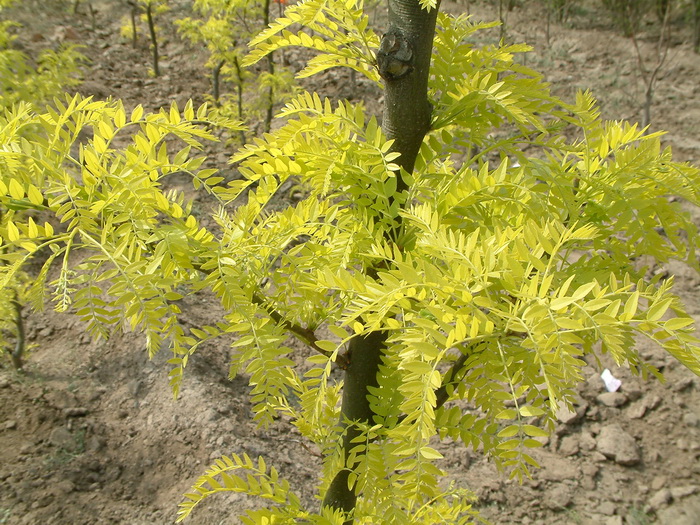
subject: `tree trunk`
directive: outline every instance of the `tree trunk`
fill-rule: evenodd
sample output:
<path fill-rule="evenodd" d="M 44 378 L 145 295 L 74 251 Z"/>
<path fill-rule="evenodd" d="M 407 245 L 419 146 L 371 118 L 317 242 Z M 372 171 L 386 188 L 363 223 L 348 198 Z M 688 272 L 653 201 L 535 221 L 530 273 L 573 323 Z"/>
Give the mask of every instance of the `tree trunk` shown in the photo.
<path fill-rule="evenodd" d="M 394 140 L 392 151 L 401 155 L 396 162 L 401 167 L 395 199 L 409 187 L 404 175 L 412 173 L 419 149 L 430 127 L 431 109 L 427 94 L 431 54 L 438 9 L 423 10 L 417 0 L 388 0 L 389 12 L 389 29 L 382 39 L 377 58 L 380 73 L 385 83 L 385 105 L 382 125 L 386 138 Z M 349 513 L 355 508 L 358 495 L 353 487 L 347 485 L 353 465 L 347 465 L 352 440 L 360 434 L 358 426 L 351 423 L 372 424 L 374 415 L 367 399 L 369 387 L 376 386 L 379 368 L 388 333 L 379 331 L 356 337 L 350 341 L 349 362 L 345 372 L 341 413 L 341 424 L 346 427 L 344 442 L 345 467 L 334 477 L 322 504 Z M 350 525 L 353 521 L 351 513 L 345 525 Z M 396 231 L 393 236 L 398 238 L 400 232 Z"/>
<path fill-rule="evenodd" d="M 693 16 L 694 24 L 693 22 L 694 40 L 694 50 L 696 53 L 700 53 L 700 0 L 694 0 L 694 11 Z"/>
<path fill-rule="evenodd" d="M 151 4 L 149 3 L 146 11 L 147 19 L 151 40 L 152 49 L 153 67 L 155 77 L 159 77 L 159 56 L 157 39 L 156 34 L 155 23 L 153 17 Z"/>
<path fill-rule="evenodd" d="M 218 64 L 216 65 L 212 71 L 212 94 L 214 101 L 218 104 L 220 97 L 220 74 L 221 70 L 225 64 L 225 60 L 220 60 Z"/>
<path fill-rule="evenodd" d="M 267 94 L 267 103 L 263 126 L 264 133 L 269 133 L 271 128 L 271 124 L 273 116 L 274 100 L 274 89 L 272 85 L 270 85 Z M 270 5 L 270 0 L 265 0 L 263 8 L 263 22 L 266 29 L 269 25 Z M 267 56 L 268 71 L 271 76 L 275 74 L 275 65 L 273 53 L 269 53 Z"/>
<path fill-rule="evenodd" d="M 15 297 L 12 301 L 15 315 L 16 339 L 15 348 L 11 354 L 11 358 L 14 368 L 19 371 L 23 369 L 23 356 L 25 348 L 25 338 L 24 323 L 22 315 L 22 305 L 20 302 L 16 291 L 15 293 Z"/>
<path fill-rule="evenodd" d="M 349 346 L 349 363 L 345 371 L 341 412 L 341 423 L 346 429 L 343 441 L 344 461 L 344 467 L 334 478 L 326 494 L 323 505 L 342 510 L 348 514 L 355 508 L 358 495 L 354 489 L 348 486 L 348 480 L 353 465 L 347 465 L 349 452 L 353 446 L 352 440 L 361 434 L 360 428 L 350 422 L 371 423 L 374 415 L 367 397 L 369 387 L 377 386 L 377 375 L 387 335 L 386 332 L 374 332 L 364 336 L 358 336 L 351 340 Z M 349 518 L 346 524 L 351 524 L 353 520 Z"/>

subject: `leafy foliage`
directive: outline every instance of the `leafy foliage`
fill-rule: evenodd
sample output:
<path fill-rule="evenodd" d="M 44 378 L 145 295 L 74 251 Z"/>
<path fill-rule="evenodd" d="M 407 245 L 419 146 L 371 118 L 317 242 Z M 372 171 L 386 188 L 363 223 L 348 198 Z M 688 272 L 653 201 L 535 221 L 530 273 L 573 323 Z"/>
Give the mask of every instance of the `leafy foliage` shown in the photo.
<path fill-rule="evenodd" d="M 78 84 L 78 65 L 86 60 L 78 51 L 78 46 L 67 46 L 56 51 L 48 49 L 42 51 L 34 63 L 29 56 L 13 48 L 16 36 L 11 32 L 20 25 L 10 21 L 0 21 L 0 110 L 5 110 L 14 106 L 19 108 L 18 115 L 28 111 L 30 104 L 42 105 L 65 88 Z M 16 367 L 20 365 L 25 351 L 21 313 L 22 305 L 28 300 L 29 276 L 18 267 L 3 283 L 6 290 L 0 296 L 0 351 L 9 351 L 10 339 L 15 339 L 15 349 L 11 354 Z M 18 234 L 13 222 L 13 217 L 20 216 L 29 221 L 33 233 L 39 233 L 34 217 L 28 211 L 40 205 L 40 193 L 35 186 L 30 188 L 33 202 L 24 201 L 25 194 L 17 180 L 5 179 L 0 184 L 12 198 L 0 200 L 0 229 L 12 235 Z M 0 126 L 9 126 L 0 136 L 9 131 L 18 134 L 20 144 L 25 144 L 28 138 L 17 128 L 19 120 L 13 119 L 6 121 L 0 118 Z M 21 158 L 11 154 L 10 144 L 1 141 L 4 154 L 0 166 L 6 167 L 5 161 L 14 164 L 21 163 Z M 6 263 L 6 251 L 10 248 L 4 248 L 0 253 L 0 266 Z M 10 1 L 0 2 L 0 10 L 11 5 Z"/>
<path fill-rule="evenodd" d="M 269 1 L 249 0 L 196 0 L 192 7 L 200 17 L 186 17 L 177 21 L 180 33 L 191 42 L 205 44 L 209 53 L 206 67 L 212 70 L 213 96 L 215 104 L 212 109 L 222 115 L 228 115 L 245 121 L 251 124 L 258 120 L 265 119 L 264 115 L 276 105 L 287 100 L 294 91 L 294 82 L 289 69 L 279 64 L 256 70 L 244 69 L 242 65 L 248 43 L 254 35 L 261 30 L 260 20 L 265 18 L 264 13 L 269 7 Z M 236 87 L 237 92 L 219 97 L 219 75 Z"/>
<path fill-rule="evenodd" d="M 292 46 L 304 47 L 318 52 L 298 75 L 301 79 L 335 67 L 348 67 L 366 76 L 377 83 L 380 78 L 374 64 L 374 54 L 379 46 L 379 38 L 369 26 L 369 17 L 363 12 L 363 0 L 305 0 L 294 5 L 285 10 L 284 16 L 279 18 L 266 29 L 258 34 L 250 43 L 253 49 L 244 63 L 248 65 L 255 63 L 273 51 Z"/>
<path fill-rule="evenodd" d="M 42 51 L 36 59 L 36 64 L 24 53 L 12 48 L 12 43 L 17 37 L 11 33 L 11 29 L 19 25 L 10 21 L 0 21 L 0 107 L 5 108 L 22 101 L 36 103 L 41 103 L 49 100 L 63 89 L 76 85 L 80 82 L 77 76 L 78 65 L 85 60 L 84 56 L 78 52 L 79 46 L 72 45 L 63 47 L 57 51 L 47 49 Z"/>
<path fill-rule="evenodd" d="M 468 19 L 441 15 L 434 45 L 430 93 L 434 109 L 432 127 L 422 147 L 406 193 L 397 194 L 398 158 L 376 121 L 359 103 L 333 102 L 314 93 L 299 93 L 280 111 L 280 126 L 240 149 L 233 157 L 242 178 L 228 181 L 202 166 L 201 141 L 214 139 L 212 126 L 239 132 L 241 125 L 186 106 L 146 115 L 139 106 L 128 116 L 121 104 L 71 97 L 40 113 L 23 104 L 5 111 L 0 130 L 0 202 L 10 211 L 0 231 L 6 265 L 0 268 L 0 286 L 7 284 L 24 262 L 46 246 L 51 252 L 31 291 L 40 304 L 50 265 L 59 266 L 58 277 L 50 284 L 57 309 L 73 309 L 97 337 L 123 326 L 145 331 L 150 354 L 166 346 L 172 351 L 170 380 L 176 395 L 189 359 L 206 340 L 233 336 L 230 375 L 247 374 L 255 418 L 263 426 L 282 413 L 324 454 L 318 489 L 322 497 L 338 470 L 347 468 L 360 497 L 352 517 L 358 523 L 467 523 L 473 520 L 471 493 L 457 486 L 443 487 L 437 439 L 449 438 L 485 452 L 518 479 L 528 475 L 535 462 L 530 452 L 550 430 L 559 401 L 569 405 L 587 359 L 606 354 L 640 374 L 659 374 L 634 348 L 634 335 L 647 336 L 696 373 L 700 373 L 700 356 L 692 319 L 672 291 L 673 279 L 649 278 L 634 260 L 647 254 L 659 261 L 682 259 L 695 268 L 696 229 L 674 195 L 697 206 L 700 174 L 695 167 L 674 162 L 658 137 L 627 123 L 602 123 L 590 93 L 580 93 L 573 104 L 554 98 L 539 74 L 515 63 L 514 54 L 528 50 L 525 46 L 476 47 L 468 37 L 490 25 L 472 25 Z M 345 65 L 378 81 L 372 55 L 378 44 L 358 3 L 309 0 L 296 5 L 252 42 L 251 63 L 287 45 L 301 45 L 319 52 L 303 75 Z M 242 492 L 268 500 L 270 508 L 248 512 L 245 523 L 293 522 L 343 523 L 348 517 L 327 507 L 315 512 L 303 508 L 287 483 L 263 461 L 233 455 L 217 461 L 193 487 L 180 507 L 181 520 L 202 500 L 221 491 Z M 362 426 L 346 461 L 341 444 L 344 431 L 338 407 L 342 385 L 330 375 L 334 363 L 347 364 L 346 342 L 381 331 L 388 335 L 378 382 L 369 395 L 376 419 Z M 214 293 L 226 313 L 216 324 L 185 330 L 178 302 L 188 294 Z M 183 172 L 216 202 L 215 227 L 205 229 L 180 191 L 166 190 L 167 178 Z M 290 358 L 290 333 L 316 351 L 301 368 Z M 302 198 L 283 208 L 275 201 L 291 181 Z M 12 206 L 39 209 L 50 218 L 43 222 L 14 212 Z M 320 326 L 330 331 L 327 341 L 316 335 Z M 87 128 L 92 139 L 81 141 L 78 134 Z"/>

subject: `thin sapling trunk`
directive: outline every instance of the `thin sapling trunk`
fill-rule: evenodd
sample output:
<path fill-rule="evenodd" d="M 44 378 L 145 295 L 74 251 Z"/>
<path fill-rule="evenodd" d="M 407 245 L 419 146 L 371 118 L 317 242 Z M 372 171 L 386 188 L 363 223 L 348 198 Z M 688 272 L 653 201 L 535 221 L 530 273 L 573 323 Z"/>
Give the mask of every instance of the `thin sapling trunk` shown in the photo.
<path fill-rule="evenodd" d="M 631 36 L 635 49 L 637 57 L 639 70 L 645 85 L 645 95 L 643 107 L 642 126 L 647 128 L 651 123 L 651 109 L 653 101 L 656 83 L 659 75 L 667 59 L 670 46 L 670 40 L 668 37 L 668 27 L 671 9 L 671 5 L 667 4 L 666 9 L 656 47 L 655 54 L 655 62 L 651 68 L 647 66 L 638 42 L 636 31 L 632 32 Z"/>
<path fill-rule="evenodd" d="M 16 337 L 15 348 L 10 355 L 13 366 L 17 371 L 22 370 L 23 366 L 23 356 L 25 348 L 25 336 L 24 323 L 22 315 L 22 305 L 20 302 L 16 291 L 15 296 L 11 302 L 14 310 L 15 318 Z"/>
<path fill-rule="evenodd" d="M 152 12 L 152 5 L 148 2 L 146 10 L 147 20 L 151 41 L 153 60 L 153 66 L 154 76 L 158 77 L 160 73 L 159 70 L 159 62 L 158 45 L 157 41 L 156 34 L 155 24 Z"/>
<path fill-rule="evenodd" d="M 233 64 L 236 71 L 237 85 L 237 101 L 238 113 L 239 119 L 244 120 L 243 96 L 243 92 L 244 82 L 242 70 L 237 56 L 234 56 L 233 60 Z M 246 144 L 246 139 L 245 133 L 242 129 L 240 132 L 241 144 Z"/>
<path fill-rule="evenodd" d="M 271 122 L 273 117 L 274 97 L 274 89 L 272 84 L 268 87 L 267 98 L 267 102 L 263 128 L 264 132 L 267 133 L 271 130 Z M 265 0 L 263 8 L 263 18 L 264 26 L 268 27 L 269 23 L 270 9 L 270 0 Z M 267 60 L 268 72 L 271 77 L 275 74 L 275 66 L 273 53 L 269 53 L 267 56 Z"/>
<path fill-rule="evenodd" d="M 220 96 L 220 74 L 221 70 L 225 64 L 225 60 L 220 60 L 220 62 L 213 68 L 212 73 L 212 95 L 215 102 L 218 103 Z"/>

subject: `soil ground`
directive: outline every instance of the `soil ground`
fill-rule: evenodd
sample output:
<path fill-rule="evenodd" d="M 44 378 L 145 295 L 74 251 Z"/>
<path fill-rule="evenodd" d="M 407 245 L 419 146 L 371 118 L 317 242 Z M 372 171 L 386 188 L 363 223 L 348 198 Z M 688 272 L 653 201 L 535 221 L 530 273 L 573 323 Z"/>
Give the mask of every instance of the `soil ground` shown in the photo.
<path fill-rule="evenodd" d="M 108 341 L 93 342 L 73 316 L 47 310 L 26 314 L 27 336 L 33 347 L 24 375 L 13 372 L 5 361 L 0 369 L 0 524 L 172 524 L 180 497 L 213 459 L 228 453 L 262 455 L 279 469 L 308 504 L 314 505 L 313 484 L 320 461 L 283 421 L 263 432 L 250 422 L 246 379 L 227 380 L 228 347 L 223 343 L 200 352 L 189 369 L 179 401 L 174 402 L 167 383 L 165 354 L 149 361 L 139 334 L 118 335 Z M 522 485 L 509 481 L 476 452 L 448 443 L 439 444 L 451 478 L 474 489 L 480 499 L 477 505 L 484 517 L 498 524 L 643 524 L 698 525 L 700 514 L 700 379 L 654 348 L 640 341 L 642 353 L 665 373 L 667 382 L 642 382 L 627 371 L 605 363 L 623 383 L 618 394 L 606 394 L 597 366 L 587 369 L 590 379 L 581 388 L 577 413 L 562 413 L 559 428 L 537 455 L 543 467 Z M 86 68 L 81 93 L 124 99 L 127 108 L 140 103 L 152 110 L 192 98 L 200 103 L 209 86 L 203 63 L 206 54 L 181 42 L 169 21 L 183 14 L 187 2 L 172 2 L 173 10 L 162 18 L 162 77 L 149 77 L 150 54 L 143 38 L 135 49 L 119 33 L 120 19 L 129 12 L 124 2 L 105 1 L 82 2 L 76 15 L 68 3 L 27 1 L 12 13 L 24 26 L 18 43 L 28 51 L 65 42 L 82 44 L 91 61 Z M 605 118 L 639 120 L 645 92 L 632 42 L 618 33 L 596 2 L 581 2 L 566 24 L 551 24 L 548 39 L 543 2 L 528 2 L 508 14 L 506 39 L 529 42 L 536 50 L 525 58 L 529 66 L 544 72 L 558 95 L 570 100 L 578 89 L 588 88 L 599 98 Z M 664 139 L 678 158 L 700 164 L 700 57 L 688 46 L 689 35 L 675 20 L 673 45 L 659 77 L 651 110 L 653 128 L 669 130 Z M 237 523 L 241 508 L 256 505 L 240 495 L 212 497 L 188 519 L 191 524 Z M 678 276 L 676 289 L 693 315 L 700 321 L 699 275 L 675 262 L 657 270 Z M 470 11 L 476 20 L 496 20 L 497 2 L 443 3 L 450 12 Z M 202 298 L 188 300 L 183 306 L 193 327 L 212 320 L 212 304 Z M 655 24 L 645 24 L 639 39 L 648 64 L 653 64 Z M 323 92 L 344 96 L 348 88 L 339 75 L 320 78 Z M 213 151 L 211 165 L 225 166 L 227 151 Z M 488 36 L 493 42 L 499 37 L 497 29 Z M 691 210 L 700 226 L 700 212 Z"/>

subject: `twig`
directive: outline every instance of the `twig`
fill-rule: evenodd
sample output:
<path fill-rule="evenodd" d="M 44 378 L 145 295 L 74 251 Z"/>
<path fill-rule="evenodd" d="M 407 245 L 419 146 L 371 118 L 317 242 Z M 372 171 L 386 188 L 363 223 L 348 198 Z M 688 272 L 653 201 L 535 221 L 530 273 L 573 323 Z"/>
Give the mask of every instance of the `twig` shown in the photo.
<path fill-rule="evenodd" d="M 265 310 L 273 321 L 286 329 L 300 340 L 319 353 L 329 358 L 332 358 L 332 353 L 321 348 L 318 344 L 318 338 L 313 330 L 296 324 L 286 319 L 269 304 L 261 295 L 254 293 L 251 301 Z M 335 361 L 342 369 L 346 368 L 349 363 L 349 357 L 345 354 L 338 354 Z"/>
<path fill-rule="evenodd" d="M 457 385 L 462 379 L 462 376 L 457 379 L 457 375 L 464 371 L 464 365 L 471 354 L 462 353 L 445 375 L 442 385 L 435 391 L 436 399 L 436 404 L 435 409 L 437 410 L 445 404 L 449 398 L 448 387 Z"/>

